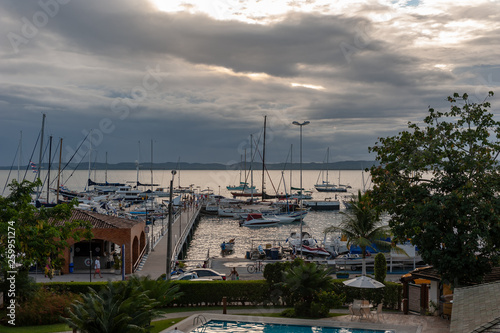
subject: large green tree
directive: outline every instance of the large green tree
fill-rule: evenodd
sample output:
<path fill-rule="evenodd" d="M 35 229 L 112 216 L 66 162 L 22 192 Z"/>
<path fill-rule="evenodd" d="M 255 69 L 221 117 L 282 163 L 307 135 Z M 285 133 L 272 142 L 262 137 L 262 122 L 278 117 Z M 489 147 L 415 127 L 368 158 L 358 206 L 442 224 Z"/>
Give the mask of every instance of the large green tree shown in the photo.
<path fill-rule="evenodd" d="M 49 257 L 53 268 L 59 268 L 63 263 L 60 257 L 63 251 L 68 245 L 68 239 L 72 238 L 78 240 L 82 237 L 88 238 L 91 234 L 90 226 L 87 222 L 67 220 L 71 215 L 72 204 L 61 204 L 51 208 L 36 208 L 32 203 L 32 194 L 37 186 L 42 185 L 39 180 L 35 182 L 24 181 L 20 183 L 14 180 L 10 185 L 10 194 L 6 197 L 0 197 L 0 248 L 5 249 L 0 255 L 1 266 L 1 272 L 16 270 L 24 271 L 36 263 L 43 266 L 48 262 Z"/>
<path fill-rule="evenodd" d="M 391 214 L 390 225 L 394 233 L 401 238 L 409 238 L 417 246 L 424 261 L 434 266 L 445 280 L 455 286 L 478 282 L 499 262 L 500 230 L 500 167 L 498 159 L 500 151 L 500 123 L 489 110 L 491 104 L 486 100 L 481 103 L 472 103 L 466 94 L 461 96 L 455 94 L 447 99 L 451 104 L 450 111 L 443 112 L 430 108 L 422 126 L 409 122 L 407 130 L 392 137 L 382 138 L 369 150 L 376 153 L 380 165 L 370 168 L 374 185 L 373 195 L 381 206 Z"/>

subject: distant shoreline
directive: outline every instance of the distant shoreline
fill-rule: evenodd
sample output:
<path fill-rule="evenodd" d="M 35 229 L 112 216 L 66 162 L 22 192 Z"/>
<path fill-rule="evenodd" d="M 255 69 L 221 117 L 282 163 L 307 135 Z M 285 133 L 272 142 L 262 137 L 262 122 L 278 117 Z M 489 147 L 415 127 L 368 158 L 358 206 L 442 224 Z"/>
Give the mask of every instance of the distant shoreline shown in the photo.
<path fill-rule="evenodd" d="M 188 163 L 184 162 L 180 163 L 173 162 L 159 163 L 155 163 L 151 164 L 146 162 L 140 164 L 140 170 L 171 170 L 239 170 L 244 167 L 242 163 L 238 163 L 227 165 L 220 163 Z M 375 161 L 341 161 L 343 162 L 325 163 L 310 162 L 302 164 L 302 170 L 363 170 L 379 163 Z M 122 162 L 115 164 L 95 163 L 92 166 L 92 170 L 135 170 L 136 166 L 135 162 Z M 270 163 L 265 165 L 267 170 L 300 170 L 300 163 Z M 88 170 L 88 163 L 80 163 L 79 165 L 73 164 L 69 164 L 65 170 Z M 15 166 L 0 166 L 0 170 L 17 170 L 17 165 Z M 253 170 L 262 170 L 262 164 L 253 162 Z M 48 163 L 42 163 L 42 170 L 48 170 Z M 52 163 L 51 170 L 57 170 L 57 164 Z M 19 168 L 23 170 L 32 167 L 25 165 Z M 250 163 L 248 161 L 245 168 L 250 169 Z"/>

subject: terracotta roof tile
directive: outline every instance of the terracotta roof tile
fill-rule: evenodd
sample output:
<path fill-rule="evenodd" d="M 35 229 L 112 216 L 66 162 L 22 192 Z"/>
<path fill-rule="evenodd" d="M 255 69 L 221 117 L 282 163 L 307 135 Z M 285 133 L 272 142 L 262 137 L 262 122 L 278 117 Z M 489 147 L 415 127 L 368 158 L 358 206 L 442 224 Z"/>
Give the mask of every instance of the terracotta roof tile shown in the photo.
<path fill-rule="evenodd" d="M 128 229 L 134 226 L 139 223 L 143 223 L 143 221 L 137 220 L 133 220 L 114 216 L 106 215 L 94 212 L 86 211 L 78 209 L 72 209 L 72 216 L 68 219 L 71 221 L 81 220 L 91 222 L 92 228 L 99 229 L 115 228 L 120 229 Z"/>

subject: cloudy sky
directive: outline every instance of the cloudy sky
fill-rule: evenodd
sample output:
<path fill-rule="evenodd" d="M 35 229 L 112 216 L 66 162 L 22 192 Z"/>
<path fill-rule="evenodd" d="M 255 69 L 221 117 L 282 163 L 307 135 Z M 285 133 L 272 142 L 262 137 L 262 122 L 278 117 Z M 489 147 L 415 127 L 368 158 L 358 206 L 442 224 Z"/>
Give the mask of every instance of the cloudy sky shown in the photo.
<path fill-rule="evenodd" d="M 41 128 L 42 114 L 46 114 L 45 134 L 54 136 L 53 153 L 59 140 L 63 137 L 63 158 L 67 160 L 90 131 L 93 144 L 92 159 L 103 162 L 107 151 L 109 163 L 139 160 L 150 161 L 150 146 L 153 139 L 154 161 L 214 162 L 225 163 L 239 161 L 246 148 L 250 156 L 249 136 L 261 141 L 264 118 L 267 114 L 266 161 L 285 162 L 292 144 L 294 161 L 299 161 L 299 127 L 292 125 L 293 121 L 311 121 L 303 130 L 303 160 L 321 162 L 330 146 L 330 161 L 373 160 L 367 149 L 381 137 L 395 135 L 410 121 L 421 122 L 429 106 L 448 110 L 446 98 L 454 92 L 469 93 L 472 101 L 481 102 L 490 89 L 500 95 L 500 2 L 491 0 L 368 1 L 338 0 L 105 0 L 5 0 L 0 3 L 0 165 L 9 165 L 13 162 L 22 132 L 22 156 L 25 163 L 29 160 Z M 86 142 L 75 157 L 83 159 L 88 150 Z M 493 98 L 494 110 L 500 104 Z"/>

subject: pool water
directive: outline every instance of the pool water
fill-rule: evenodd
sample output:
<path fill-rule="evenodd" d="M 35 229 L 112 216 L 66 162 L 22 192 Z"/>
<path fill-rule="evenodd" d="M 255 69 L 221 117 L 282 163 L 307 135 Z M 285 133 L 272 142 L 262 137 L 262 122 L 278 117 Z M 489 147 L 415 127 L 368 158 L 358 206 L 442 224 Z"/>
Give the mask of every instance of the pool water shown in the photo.
<path fill-rule="evenodd" d="M 393 330 L 369 330 L 363 329 L 341 328 L 329 327 L 307 326 L 273 324 L 262 323 L 245 322 L 210 320 L 204 325 L 199 327 L 193 331 L 193 333 L 200 332 L 209 333 L 226 332 L 234 332 L 257 333 L 263 332 L 268 333 L 349 333 L 393 333 Z"/>

